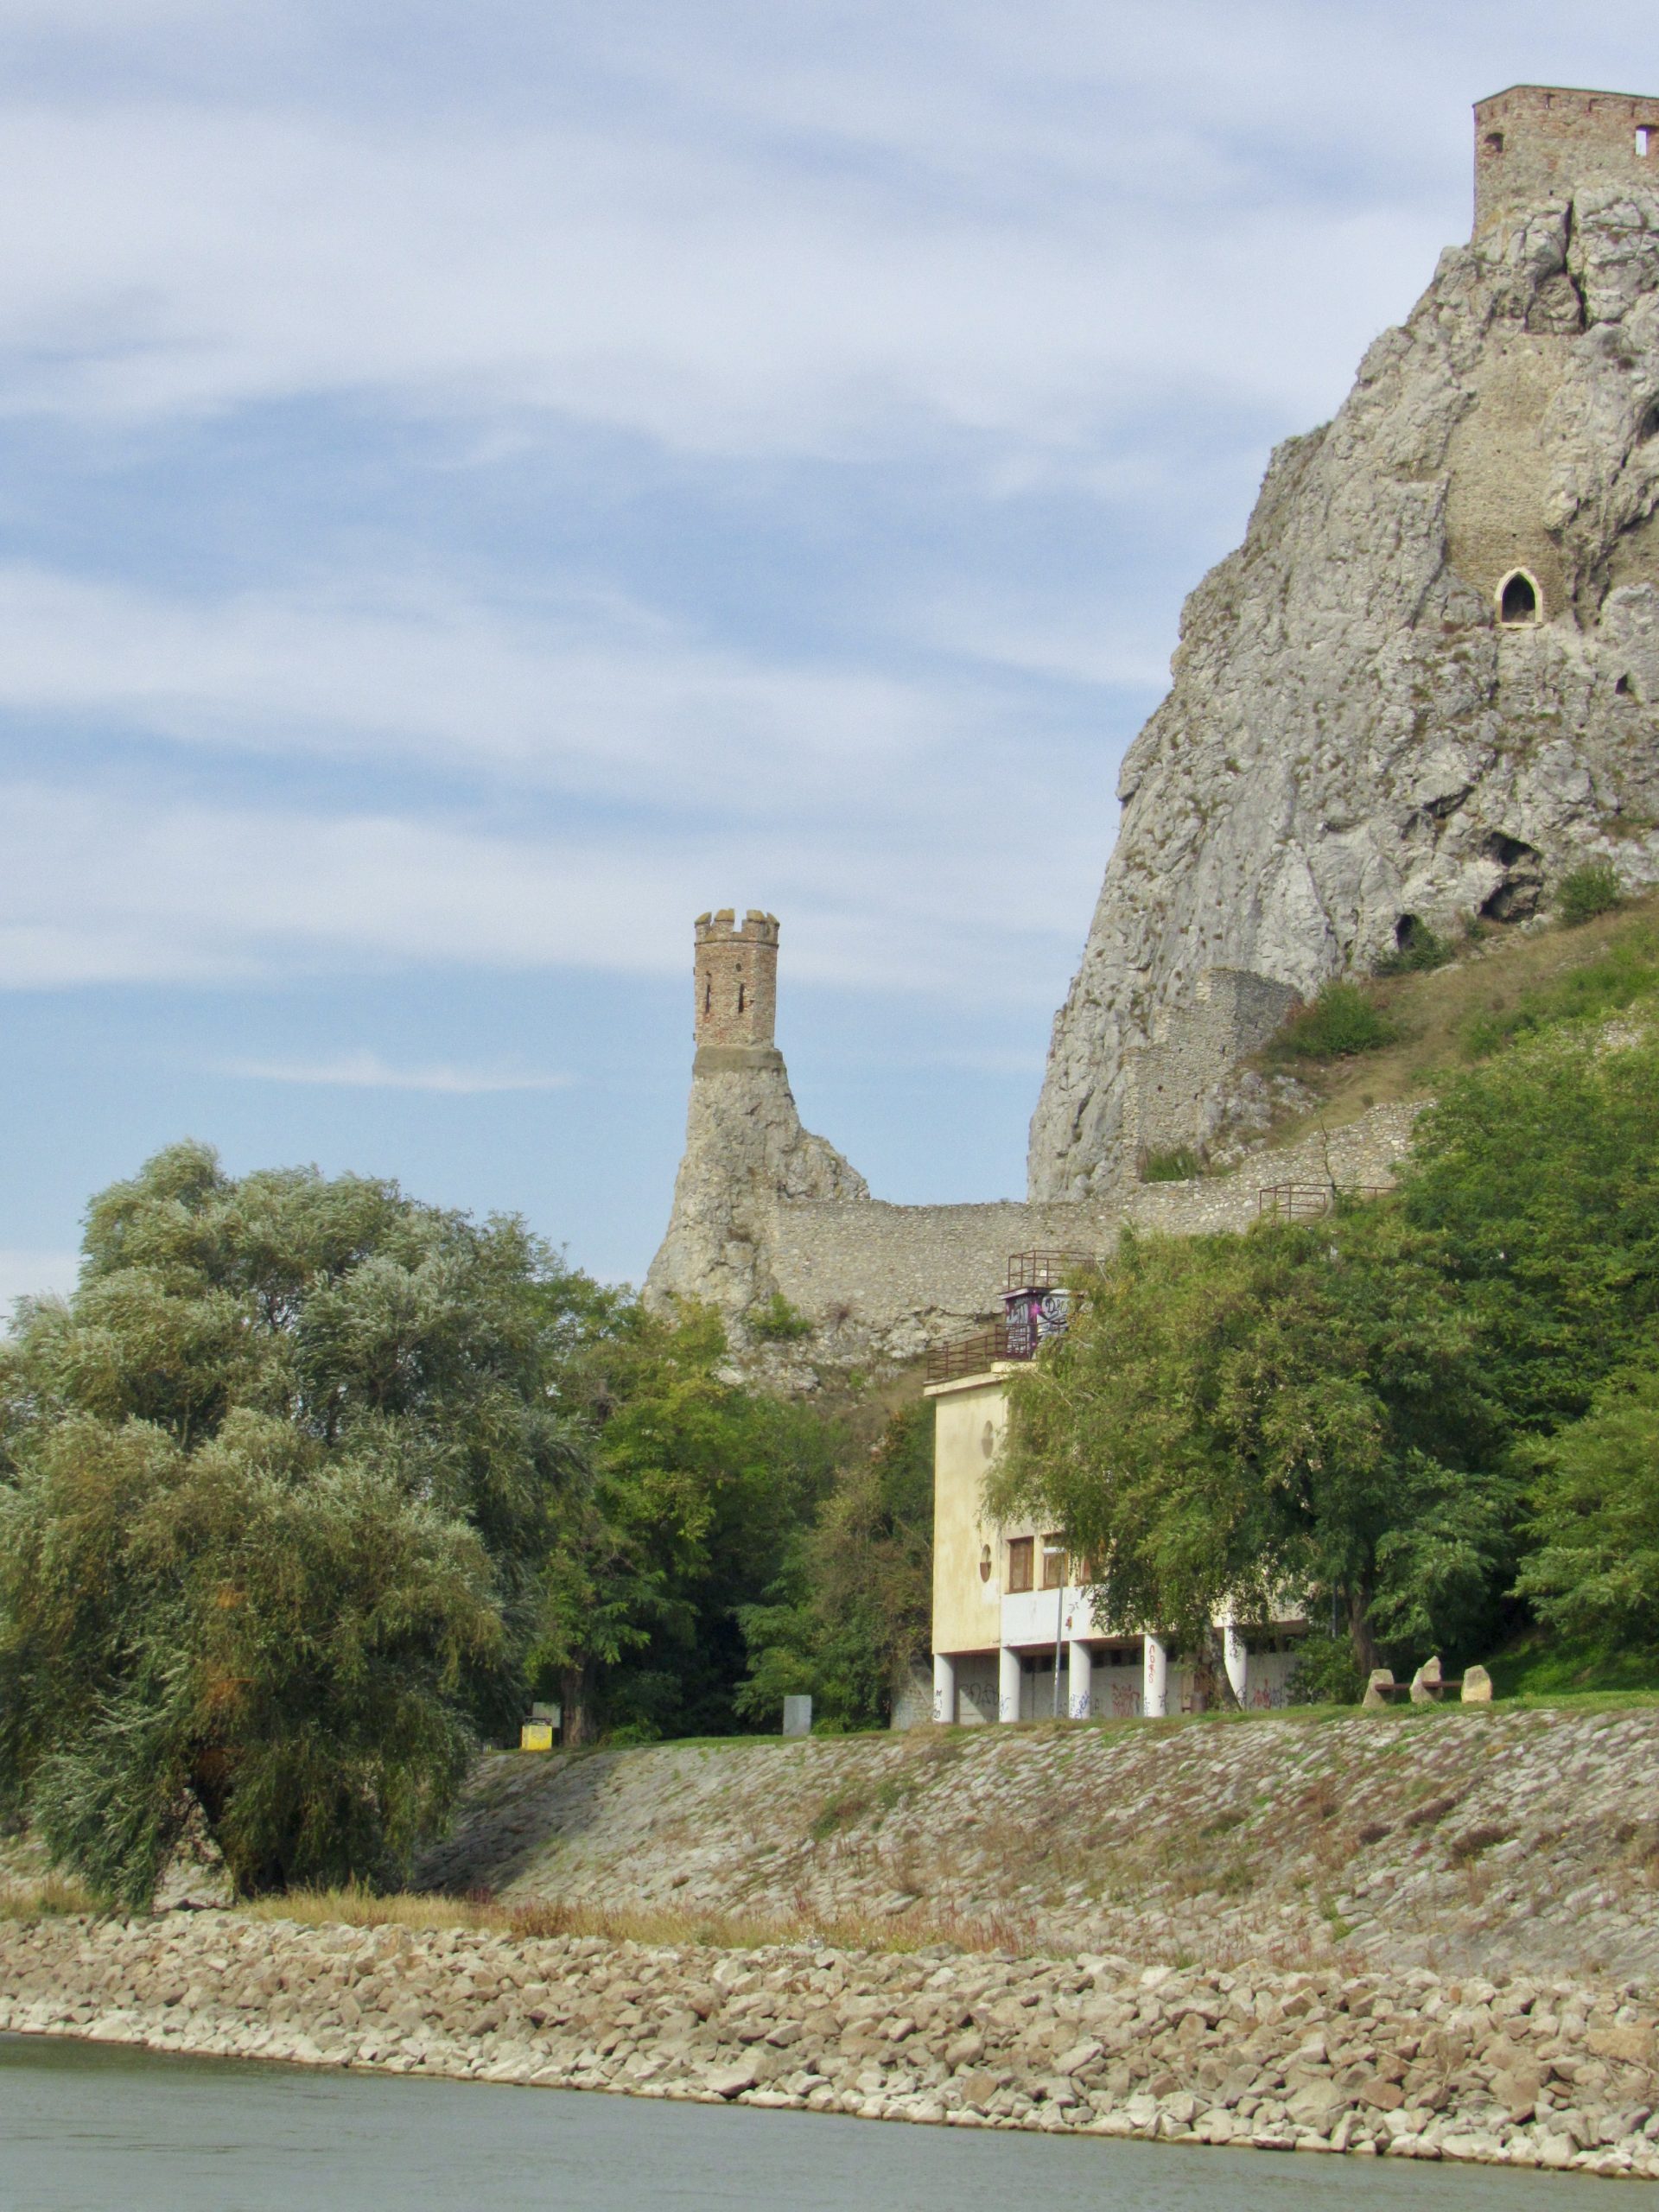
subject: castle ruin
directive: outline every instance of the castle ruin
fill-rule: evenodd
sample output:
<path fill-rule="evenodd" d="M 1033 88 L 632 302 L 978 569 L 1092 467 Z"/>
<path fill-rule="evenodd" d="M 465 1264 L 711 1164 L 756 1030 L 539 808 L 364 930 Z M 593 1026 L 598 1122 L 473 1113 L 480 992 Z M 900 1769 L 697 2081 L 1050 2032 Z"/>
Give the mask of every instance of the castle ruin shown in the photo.
<path fill-rule="evenodd" d="M 1476 106 L 1474 235 L 1446 253 L 1407 322 L 1376 339 L 1334 420 L 1274 451 L 1242 545 L 1205 576 L 1185 606 L 1169 693 L 1127 752 L 1118 785 L 1123 815 L 1076 979 L 1058 1015 L 1031 1134 L 1027 1199 L 983 1206 L 886 1205 L 831 1146 L 802 1129 L 773 1033 L 779 927 L 768 914 L 705 916 L 697 925 L 696 1047 L 688 1138 L 670 1227 L 647 1289 L 714 1299 L 734 1325 L 778 1294 L 813 1323 L 815 1353 L 830 1359 L 904 1355 L 992 1304 L 1007 1255 L 1029 1247 L 1100 1252 L 1128 1220 L 1183 1230 L 1243 1226 L 1254 1214 L 1255 1177 L 1144 1183 L 1148 1157 L 1208 1145 L 1236 1102 L 1241 1067 L 1300 999 L 1431 931 L 1526 922 L 1568 868 L 1605 857 L 1632 888 L 1659 881 L 1659 99 L 1522 85 Z M 1409 1109 L 1388 1109 L 1337 1135 L 1317 1159 L 1274 1154 L 1275 1177 L 1382 1182 L 1408 1141 Z"/>

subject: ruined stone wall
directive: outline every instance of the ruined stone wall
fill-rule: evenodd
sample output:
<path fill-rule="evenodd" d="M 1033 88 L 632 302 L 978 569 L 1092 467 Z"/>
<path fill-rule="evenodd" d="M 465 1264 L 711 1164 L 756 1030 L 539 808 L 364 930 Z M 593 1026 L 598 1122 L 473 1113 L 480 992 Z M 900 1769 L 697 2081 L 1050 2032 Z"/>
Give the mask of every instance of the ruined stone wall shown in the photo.
<path fill-rule="evenodd" d="M 1150 1043 L 1125 1054 L 1128 1088 L 1126 1141 L 1137 1155 L 1204 1144 L 1221 1118 L 1223 1090 L 1228 1075 L 1274 1034 L 1295 1001 L 1295 992 L 1280 981 L 1246 971 L 1215 969 L 1205 970 L 1190 1001 L 1159 1012 Z"/>
<path fill-rule="evenodd" d="M 1001 1310 L 1000 1295 L 1009 1256 L 1033 1249 L 1103 1256 L 1112 1251 L 1124 1225 L 1173 1235 L 1243 1230 L 1258 1217 L 1264 1184 L 1388 1185 L 1408 1150 L 1416 1104 L 1381 1106 L 1334 1133 L 1313 1132 L 1291 1147 L 1252 1156 L 1230 1176 L 1136 1185 L 1109 1200 L 904 1207 L 874 1200 L 780 1202 L 765 1231 L 769 1282 L 814 1324 L 816 1350 L 836 1357 L 913 1357 L 954 1326 Z"/>

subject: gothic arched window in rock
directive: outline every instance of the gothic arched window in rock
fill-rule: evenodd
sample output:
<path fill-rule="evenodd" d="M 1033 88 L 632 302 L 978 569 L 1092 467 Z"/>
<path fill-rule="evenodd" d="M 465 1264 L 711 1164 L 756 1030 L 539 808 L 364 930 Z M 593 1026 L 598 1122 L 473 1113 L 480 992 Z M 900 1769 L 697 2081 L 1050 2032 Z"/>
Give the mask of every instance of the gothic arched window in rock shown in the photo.
<path fill-rule="evenodd" d="M 1524 569 L 1517 569 L 1505 578 L 1500 588 L 1498 597 L 1499 620 L 1504 626 L 1529 626 L 1535 625 L 1541 619 L 1541 612 L 1540 594 L 1535 579 Z"/>

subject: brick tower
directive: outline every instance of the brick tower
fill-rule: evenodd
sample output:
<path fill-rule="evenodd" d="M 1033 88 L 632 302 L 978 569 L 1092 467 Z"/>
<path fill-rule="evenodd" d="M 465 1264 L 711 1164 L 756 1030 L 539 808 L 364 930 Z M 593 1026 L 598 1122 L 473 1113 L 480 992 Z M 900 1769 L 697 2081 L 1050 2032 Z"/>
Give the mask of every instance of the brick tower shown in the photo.
<path fill-rule="evenodd" d="M 1580 187 L 1652 184 L 1659 179 L 1659 98 L 1572 88 L 1521 85 L 1476 103 L 1475 236 L 1478 237 L 1496 222 L 1518 217 L 1541 202 L 1571 198 Z"/>
<path fill-rule="evenodd" d="M 773 1040 L 779 927 L 776 916 L 750 909 L 740 925 L 731 908 L 701 915 L 695 923 L 694 1005 L 695 1072 L 704 1073 L 783 1065 Z"/>

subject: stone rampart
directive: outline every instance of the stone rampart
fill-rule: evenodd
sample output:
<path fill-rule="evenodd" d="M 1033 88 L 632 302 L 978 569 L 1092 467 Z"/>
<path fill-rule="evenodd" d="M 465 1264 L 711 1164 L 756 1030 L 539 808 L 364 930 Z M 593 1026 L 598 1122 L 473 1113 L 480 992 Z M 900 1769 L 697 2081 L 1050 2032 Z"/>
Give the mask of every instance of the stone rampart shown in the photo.
<path fill-rule="evenodd" d="M 1008 1258 L 1033 1249 L 1102 1257 L 1114 1249 L 1123 1225 L 1174 1235 L 1243 1230 L 1259 1217 L 1262 1187 L 1286 1184 L 1387 1186 L 1408 1149 L 1417 1104 L 1379 1107 L 1334 1133 L 1315 1131 L 1290 1147 L 1253 1155 L 1230 1176 L 1141 1185 L 1099 1201 L 905 1206 L 872 1200 L 779 1203 L 766 1236 L 772 1281 L 789 1302 L 810 1320 L 827 1350 L 852 1357 L 873 1347 L 893 1357 L 912 1357 L 950 1326 L 997 1311 Z"/>

